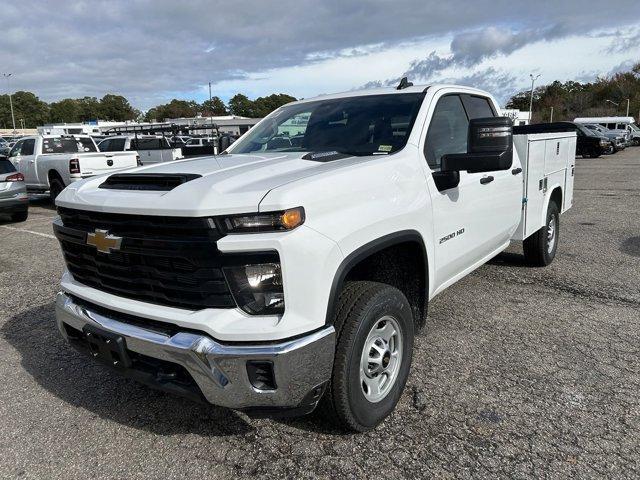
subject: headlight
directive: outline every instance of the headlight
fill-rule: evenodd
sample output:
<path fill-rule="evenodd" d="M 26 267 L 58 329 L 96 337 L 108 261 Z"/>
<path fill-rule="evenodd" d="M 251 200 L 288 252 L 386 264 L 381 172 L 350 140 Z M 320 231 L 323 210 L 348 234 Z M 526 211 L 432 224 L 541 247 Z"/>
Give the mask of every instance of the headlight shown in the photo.
<path fill-rule="evenodd" d="M 303 224 L 305 219 L 305 213 L 303 207 L 298 207 L 283 211 L 230 216 L 222 219 L 223 227 L 226 232 L 231 233 L 245 233 L 266 232 L 291 230 Z"/>
<path fill-rule="evenodd" d="M 603 146 L 609 145 L 608 144 L 609 142 L 607 140 L 601 139 L 600 141 L 600 145 Z"/>
<path fill-rule="evenodd" d="M 223 269 L 234 298 L 240 308 L 250 314 L 282 314 L 284 310 L 284 297 L 280 264 L 276 262 L 235 267 L 227 267 Z"/>

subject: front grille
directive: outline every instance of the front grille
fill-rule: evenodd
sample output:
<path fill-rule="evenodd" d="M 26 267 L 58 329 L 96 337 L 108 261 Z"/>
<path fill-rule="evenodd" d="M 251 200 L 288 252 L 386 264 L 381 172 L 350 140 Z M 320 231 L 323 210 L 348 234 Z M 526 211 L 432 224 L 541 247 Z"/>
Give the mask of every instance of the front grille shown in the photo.
<path fill-rule="evenodd" d="M 59 208 L 58 212 L 65 227 L 86 232 L 92 232 L 96 229 L 102 229 L 107 230 L 113 234 L 124 237 L 147 238 L 173 238 L 184 239 L 189 238 L 216 241 L 223 236 L 216 228 L 212 219 L 201 217 L 176 217 L 135 215 L 85 211 L 63 208 Z"/>
<path fill-rule="evenodd" d="M 218 250 L 215 241 L 222 236 L 206 218 L 159 217 L 89 212 L 60 208 L 61 221 L 54 223 L 54 231 L 61 245 L 68 270 L 76 281 L 93 288 L 119 296 L 151 303 L 193 310 L 208 308 L 234 308 L 236 305 L 224 276 L 223 267 L 227 266 L 278 261 L 277 253 L 237 254 L 223 254 Z M 87 244 L 87 233 L 97 230 L 106 230 L 112 235 L 123 238 L 119 250 L 108 253 L 99 252 L 95 246 Z"/>

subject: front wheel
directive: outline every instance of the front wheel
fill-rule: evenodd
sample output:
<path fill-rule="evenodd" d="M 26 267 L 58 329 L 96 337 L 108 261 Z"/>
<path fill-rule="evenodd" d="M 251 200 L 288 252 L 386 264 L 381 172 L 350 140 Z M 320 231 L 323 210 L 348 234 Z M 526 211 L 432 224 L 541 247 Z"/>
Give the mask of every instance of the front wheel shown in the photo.
<path fill-rule="evenodd" d="M 410 306 L 405 296 L 397 289 L 388 285 L 365 281 L 347 283 L 340 296 L 334 325 L 337 333 L 335 360 L 331 380 L 320 407 L 326 418 L 346 429 L 361 432 L 373 429 L 393 411 L 401 396 L 410 370 L 414 337 L 414 324 Z"/>
<path fill-rule="evenodd" d="M 536 266 L 541 267 L 549 265 L 554 259 L 558 245 L 560 228 L 559 215 L 559 208 L 554 201 L 550 201 L 546 218 L 546 224 L 536 232 L 524 240 L 523 245 L 525 260 L 532 266 Z"/>

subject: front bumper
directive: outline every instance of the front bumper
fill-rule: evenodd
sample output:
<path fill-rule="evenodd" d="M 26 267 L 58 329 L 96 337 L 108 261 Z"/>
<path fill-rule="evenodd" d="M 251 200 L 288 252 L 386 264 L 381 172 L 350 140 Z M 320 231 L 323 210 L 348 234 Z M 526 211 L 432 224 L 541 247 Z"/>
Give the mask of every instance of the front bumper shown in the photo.
<path fill-rule="evenodd" d="M 175 327 L 173 331 L 145 325 L 117 312 L 110 312 L 78 301 L 64 293 L 59 293 L 56 300 L 56 317 L 59 330 L 70 343 L 81 350 L 87 345 L 86 332 L 105 332 L 106 336 L 115 335 L 121 344 L 128 361 L 118 366 L 110 365 L 123 374 L 160 389 L 190 396 L 198 396 L 213 404 L 231 408 L 269 414 L 291 411 L 302 414 L 314 409 L 331 374 L 335 347 L 335 331 L 332 325 L 298 338 L 265 344 L 222 344 L 204 333 Z M 257 388 L 248 371 L 248 362 L 271 365 L 275 389 Z M 179 376 L 177 368 L 189 374 Z"/>

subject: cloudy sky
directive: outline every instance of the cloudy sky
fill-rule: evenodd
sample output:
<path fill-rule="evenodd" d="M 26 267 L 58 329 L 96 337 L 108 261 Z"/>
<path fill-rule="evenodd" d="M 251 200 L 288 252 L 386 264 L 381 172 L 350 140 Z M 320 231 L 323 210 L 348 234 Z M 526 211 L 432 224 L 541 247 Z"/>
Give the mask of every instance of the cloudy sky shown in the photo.
<path fill-rule="evenodd" d="M 208 81 L 213 83 L 213 93 L 226 100 L 238 91 L 252 97 L 279 92 L 301 97 L 391 83 L 406 74 L 416 83 L 442 81 L 466 83 L 493 91 L 502 101 L 529 84 L 529 73 L 541 74 L 539 82 L 574 79 L 585 81 L 623 69 L 640 60 L 640 0 L 595 1 L 587 0 L 437 0 L 377 0 L 181 1 L 118 1 L 4 0 L 0 8 L 3 28 L 0 34 L 0 73 L 12 73 L 10 89 L 32 91 L 47 101 L 68 97 L 101 96 L 108 92 L 126 95 L 137 108 L 146 109 L 175 97 L 200 101 L 208 98 Z M 0 93 L 8 87 L 2 83 Z"/>

